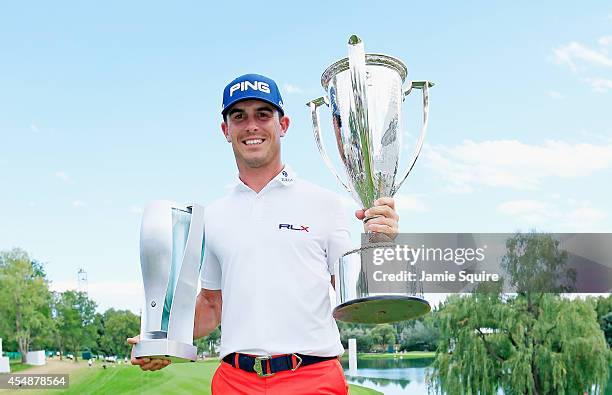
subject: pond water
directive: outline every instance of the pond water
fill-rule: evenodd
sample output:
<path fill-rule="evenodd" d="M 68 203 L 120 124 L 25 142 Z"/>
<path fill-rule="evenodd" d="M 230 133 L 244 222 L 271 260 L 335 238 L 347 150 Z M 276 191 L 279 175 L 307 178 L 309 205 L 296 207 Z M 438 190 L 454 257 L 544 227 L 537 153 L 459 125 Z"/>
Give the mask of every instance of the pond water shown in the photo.
<path fill-rule="evenodd" d="M 430 358 L 422 359 L 408 359 L 399 357 L 379 359 L 368 359 L 358 358 L 358 367 L 356 376 L 351 375 L 348 370 L 348 359 L 343 359 L 342 363 L 348 382 L 377 390 L 386 395 L 413 394 L 418 395 L 427 395 L 427 390 L 426 375 L 430 369 L 429 366 L 434 360 Z"/>
<path fill-rule="evenodd" d="M 374 389 L 386 395 L 403 395 L 407 394 L 414 395 L 428 395 L 428 387 L 426 381 L 426 376 L 433 369 L 429 366 L 433 363 L 433 358 L 411 359 L 397 357 L 374 359 L 368 359 L 358 358 L 358 367 L 356 375 L 351 375 L 348 370 L 348 357 L 342 358 L 342 363 L 348 383 L 355 384 Z M 605 395 L 612 395 L 612 365 L 611 363 L 608 385 L 606 386 Z M 497 395 L 503 395 L 504 393 L 500 388 Z"/>

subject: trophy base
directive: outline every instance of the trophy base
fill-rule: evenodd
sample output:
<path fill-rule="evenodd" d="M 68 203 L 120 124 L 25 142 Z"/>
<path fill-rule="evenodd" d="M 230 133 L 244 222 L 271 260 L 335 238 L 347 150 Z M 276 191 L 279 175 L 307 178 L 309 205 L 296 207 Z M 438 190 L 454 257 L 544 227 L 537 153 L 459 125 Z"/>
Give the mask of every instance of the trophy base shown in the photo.
<path fill-rule="evenodd" d="M 431 310 L 429 303 L 425 300 L 418 297 L 401 295 L 380 295 L 354 299 L 338 305 L 334 310 L 333 314 L 334 318 L 345 322 L 369 324 L 376 324 L 396 322 L 414 319 L 427 313 Z"/>
<path fill-rule="evenodd" d="M 182 343 L 165 339 L 142 339 L 134 347 L 134 357 L 161 358 L 170 359 L 173 363 L 180 362 L 195 362 L 197 358 L 197 347 L 190 344 Z"/>

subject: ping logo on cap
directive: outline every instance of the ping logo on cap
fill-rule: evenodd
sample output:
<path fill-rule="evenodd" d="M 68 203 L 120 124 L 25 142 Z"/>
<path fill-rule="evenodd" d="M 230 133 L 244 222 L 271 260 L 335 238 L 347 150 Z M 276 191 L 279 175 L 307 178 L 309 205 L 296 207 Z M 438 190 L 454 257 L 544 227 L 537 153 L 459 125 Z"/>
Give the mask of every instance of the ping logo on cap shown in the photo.
<path fill-rule="evenodd" d="M 283 104 L 280 92 L 276 83 L 271 79 L 265 76 L 257 74 L 245 74 L 235 79 L 225 86 L 223 93 L 222 110 L 222 115 L 234 104 L 242 100 L 253 99 L 268 102 L 277 108 L 284 115 Z"/>
<path fill-rule="evenodd" d="M 253 82 L 247 80 L 237 83 L 230 87 L 229 91 L 229 95 L 231 98 L 235 91 L 239 90 L 244 91 L 251 89 L 270 94 L 270 87 L 267 83 L 259 81 L 251 81 Z"/>

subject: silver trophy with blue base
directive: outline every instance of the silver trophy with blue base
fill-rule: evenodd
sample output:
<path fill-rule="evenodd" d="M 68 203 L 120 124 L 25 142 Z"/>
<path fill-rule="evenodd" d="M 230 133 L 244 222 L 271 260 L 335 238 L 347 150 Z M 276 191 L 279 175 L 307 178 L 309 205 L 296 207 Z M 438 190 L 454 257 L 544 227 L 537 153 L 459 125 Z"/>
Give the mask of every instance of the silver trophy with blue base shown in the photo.
<path fill-rule="evenodd" d="M 204 207 L 197 205 L 184 206 L 161 200 L 151 202 L 144 210 L 141 227 L 140 240 L 140 256 L 145 295 L 145 304 L 141 320 L 140 341 L 134 347 L 134 357 L 161 357 L 176 362 L 196 361 L 198 348 L 193 345 L 193 334 L 196 296 L 203 255 L 204 239 Z"/>

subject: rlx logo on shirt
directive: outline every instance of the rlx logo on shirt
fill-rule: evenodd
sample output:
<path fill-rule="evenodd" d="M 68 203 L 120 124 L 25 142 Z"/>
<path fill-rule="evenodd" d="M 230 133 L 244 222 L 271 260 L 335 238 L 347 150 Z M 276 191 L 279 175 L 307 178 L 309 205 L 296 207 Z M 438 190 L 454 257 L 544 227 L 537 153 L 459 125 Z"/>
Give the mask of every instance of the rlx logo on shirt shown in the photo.
<path fill-rule="evenodd" d="M 301 225 L 300 226 L 299 228 L 291 224 L 279 224 L 278 230 L 279 229 L 285 229 L 298 231 L 302 231 L 309 232 L 309 227 Z"/>

